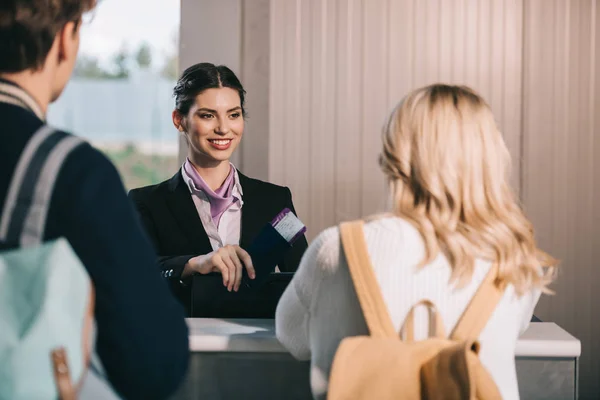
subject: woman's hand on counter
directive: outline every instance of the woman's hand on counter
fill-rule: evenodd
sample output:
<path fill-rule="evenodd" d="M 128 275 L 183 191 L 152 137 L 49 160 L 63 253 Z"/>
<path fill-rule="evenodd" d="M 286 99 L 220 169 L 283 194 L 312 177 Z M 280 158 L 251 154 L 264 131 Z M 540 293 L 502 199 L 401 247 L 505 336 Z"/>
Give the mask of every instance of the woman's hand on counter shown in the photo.
<path fill-rule="evenodd" d="M 216 272 L 222 273 L 223 283 L 230 291 L 238 291 L 241 283 L 243 267 L 247 269 L 248 275 L 251 279 L 255 279 L 255 272 L 250 255 L 238 245 L 227 245 L 208 254 L 195 257 L 191 259 L 186 264 L 181 277 L 186 278 L 194 273 L 205 274 Z"/>

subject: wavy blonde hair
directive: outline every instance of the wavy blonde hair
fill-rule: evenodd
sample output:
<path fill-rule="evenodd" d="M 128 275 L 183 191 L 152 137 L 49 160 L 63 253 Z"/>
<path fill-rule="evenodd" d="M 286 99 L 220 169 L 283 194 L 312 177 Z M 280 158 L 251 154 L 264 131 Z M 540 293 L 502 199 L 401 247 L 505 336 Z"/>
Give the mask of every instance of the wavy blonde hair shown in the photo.
<path fill-rule="evenodd" d="M 428 265 L 442 250 L 452 267 L 451 280 L 461 286 L 471 281 L 476 257 L 498 263 L 500 282 L 513 285 L 519 295 L 536 286 L 549 293 L 547 286 L 553 279 L 557 261 L 537 247 L 531 223 L 525 216 L 517 202 L 509 183 L 510 155 L 488 104 L 477 94 L 467 87 L 436 84 L 416 90 L 405 97 L 391 114 L 383 134 L 383 151 L 380 157 L 380 165 L 390 184 L 394 213 L 408 220 L 417 228 L 424 239 L 426 255 L 420 266 Z"/>

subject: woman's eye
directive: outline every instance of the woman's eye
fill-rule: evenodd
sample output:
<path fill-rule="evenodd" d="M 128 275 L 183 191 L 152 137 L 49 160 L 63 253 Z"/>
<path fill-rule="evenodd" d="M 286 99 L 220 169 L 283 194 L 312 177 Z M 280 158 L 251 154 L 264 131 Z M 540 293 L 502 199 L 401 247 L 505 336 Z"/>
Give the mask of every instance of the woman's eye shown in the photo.
<path fill-rule="evenodd" d="M 209 119 L 213 117 L 213 115 L 211 114 L 202 114 L 199 116 L 203 119 Z"/>
<path fill-rule="evenodd" d="M 230 117 L 230 118 L 235 119 L 239 117 L 240 117 L 240 113 L 233 113 L 235 114 L 231 114 Z"/>

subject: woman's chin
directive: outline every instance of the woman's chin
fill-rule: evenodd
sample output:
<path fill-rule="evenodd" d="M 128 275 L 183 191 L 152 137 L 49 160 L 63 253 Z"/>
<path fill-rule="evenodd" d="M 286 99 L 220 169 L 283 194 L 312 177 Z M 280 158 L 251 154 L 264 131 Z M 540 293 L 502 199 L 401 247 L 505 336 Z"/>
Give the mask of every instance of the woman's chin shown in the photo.
<path fill-rule="evenodd" d="M 207 161 L 218 162 L 222 162 L 229 161 L 232 155 L 233 151 L 228 150 L 226 151 L 216 151 L 212 149 L 210 151 L 206 151 L 204 155 L 207 160 Z"/>

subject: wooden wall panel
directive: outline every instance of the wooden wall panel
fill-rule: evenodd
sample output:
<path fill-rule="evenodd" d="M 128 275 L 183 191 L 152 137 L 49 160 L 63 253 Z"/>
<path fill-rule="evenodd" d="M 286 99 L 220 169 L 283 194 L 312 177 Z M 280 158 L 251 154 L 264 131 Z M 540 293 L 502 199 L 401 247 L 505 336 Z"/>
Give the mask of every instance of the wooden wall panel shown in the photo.
<path fill-rule="evenodd" d="M 363 60 L 364 39 L 362 33 L 362 20 L 364 2 L 360 0 L 337 0 L 337 37 L 336 50 L 329 55 L 337 61 L 337 75 L 335 79 L 336 88 L 335 92 L 329 93 L 328 100 L 332 102 L 336 108 L 334 121 L 330 129 L 335 132 L 336 142 L 335 147 L 330 149 L 330 154 L 335 160 L 335 179 L 330 186 L 334 192 L 324 192 L 322 196 L 333 195 L 335 200 L 335 220 L 353 219 L 361 216 L 362 170 L 361 138 L 363 114 L 360 109 L 362 103 L 361 99 L 364 95 L 362 67 Z M 319 221 L 313 221 L 312 232 L 316 233 L 324 228 Z M 296 171 L 302 175 L 305 171 Z"/>
<path fill-rule="evenodd" d="M 335 183 L 336 179 L 336 159 L 332 155 L 332 149 L 336 148 L 337 141 L 336 124 L 336 105 L 331 99 L 331 94 L 335 93 L 337 85 L 336 80 L 339 65 L 336 60 L 332 60 L 331 54 L 336 52 L 337 44 L 337 14 L 338 10 L 337 1 L 333 0 L 325 0 L 315 3 L 312 17 L 316 33 L 312 36 L 312 74 L 320 79 L 312 79 L 310 83 L 313 95 L 310 101 L 311 110 L 306 117 L 310 124 L 310 130 L 305 134 L 310 135 L 312 144 L 310 154 L 306 155 L 305 168 L 309 166 L 310 210 L 307 215 L 310 219 L 311 224 L 319 223 L 323 226 L 335 225 L 336 217 Z M 310 235 L 314 236 L 316 232 L 313 224 L 310 228 Z"/>
<path fill-rule="evenodd" d="M 241 80 L 246 90 L 246 108 L 249 115 L 245 125 L 244 137 L 238 150 L 240 154 L 240 161 L 238 166 L 244 174 L 258 179 L 265 180 L 269 179 L 269 159 L 268 155 L 269 131 L 269 112 L 270 56 L 270 23 L 269 25 L 270 0 L 240 0 L 242 9 L 241 66 Z"/>
<path fill-rule="evenodd" d="M 481 92 L 491 104 L 515 161 L 513 184 L 518 190 L 520 169 L 520 132 L 522 48 L 522 0 L 271 0 L 271 68 L 269 122 L 269 180 L 291 187 L 299 212 L 310 228 L 309 238 L 329 226 L 345 220 L 383 211 L 386 203 L 385 183 L 377 162 L 381 146 L 381 130 L 386 116 L 404 95 L 412 89 L 439 81 L 466 84 Z"/>
<path fill-rule="evenodd" d="M 502 66 L 494 76 L 501 83 L 495 86 L 503 89 L 495 92 L 502 93 L 497 102 L 492 105 L 501 130 L 503 134 L 508 148 L 512 157 L 512 165 L 511 184 L 519 196 L 522 184 L 521 175 L 523 152 L 521 146 L 523 138 L 522 125 L 522 109 L 523 33 L 523 0 L 504 0 L 505 9 L 502 20 L 501 42 L 504 47 L 502 59 Z"/>
<path fill-rule="evenodd" d="M 593 55 L 592 57 L 595 67 L 593 71 L 590 86 L 593 90 L 590 105 L 590 112 L 593 117 L 593 123 L 591 133 L 593 143 L 591 151 L 596 158 L 594 165 L 591 171 L 592 175 L 591 181 L 593 197 L 592 201 L 595 205 L 595 208 L 590 216 L 590 220 L 592 227 L 592 231 L 588 239 L 592 241 L 592 246 L 593 252 L 591 257 L 592 261 L 589 265 L 592 272 L 589 285 L 593 287 L 595 295 L 582 301 L 589 301 L 591 305 L 599 301 L 598 296 L 600 281 L 600 270 L 598 266 L 600 258 L 599 250 L 600 246 L 600 212 L 598 212 L 598 205 L 600 201 L 600 167 L 598 159 L 600 156 L 600 3 L 596 0 L 593 5 L 592 14 L 596 16 L 593 21 L 593 38 L 594 42 L 591 50 Z M 600 340 L 596 339 L 600 336 L 600 329 L 598 329 L 598 315 L 596 314 L 588 316 L 595 324 L 590 334 L 591 339 L 589 343 L 586 343 L 586 348 L 589 349 L 592 366 L 592 371 L 589 375 L 597 377 L 600 375 L 600 367 L 597 362 L 600 358 Z M 596 394 L 600 392 L 600 387 L 596 378 L 595 385 L 591 388 Z"/>
<path fill-rule="evenodd" d="M 523 128 L 523 201 L 527 212 L 534 224 L 540 246 L 562 260 L 558 279 L 553 288 L 556 292 L 556 296 L 543 296 L 536 310 L 539 317 L 558 323 L 582 341 L 582 353 L 580 374 L 581 398 L 595 399 L 600 391 L 600 350 L 597 339 L 600 335 L 600 322 L 596 307 L 600 300 L 599 282 L 600 238 L 598 227 L 600 219 L 600 195 L 598 174 L 600 170 L 598 121 L 600 92 L 597 80 L 600 69 L 598 57 L 598 5 L 596 0 L 562 1 L 528 0 L 525 11 L 525 25 Z"/>
<path fill-rule="evenodd" d="M 290 89 L 287 83 L 291 80 L 286 78 L 289 74 L 286 68 L 286 58 L 285 53 L 287 36 L 284 28 L 288 22 L 285 16 L 287 16 L 285 2 L 273 0 L 270 3 L 270 16 L 269 20 L 270 28 L 269 81 L 269 131 L 268 140 L 264 145 L 269 160 L 268 175 L 269 180 L 275 182 L 283 182 L 285 175 L 286 166 L 285 161 L 284 140 L 287 135 L 282 132 L 290 125 L 288 118 L 275 117 L 275 113 L 280 112 L 285 108 L 286 92 Z M 260 157 L 260 154 L 254 154 L 255 157 Z"/>
<path fill-rule="evenodd" d="M 362 60 L 362 84 L 363 90 L 362 101 L 359 111 L 362 115 L 360 139 L 359 143 L 361 148 L 361 192 L 360 213 L 370 213 L 385 210 L 385 180 L 378 163 L 378 158 L 381 151 L 381 128 L 390 108 L 388 103 L 390 87 L 388 80 L 388 70 L 390 66 L 389 53 L 390 55 L 389 43 L 388 24 L 396 22 L 388 19 L 390 5 L 388 0 L 371 0 L 365 8 L 363 16 L 362 36 L 365 44 Z"/>

